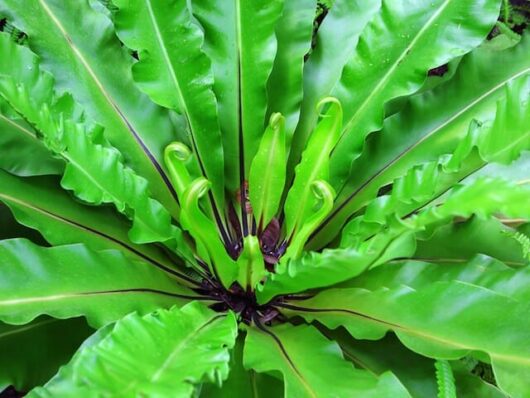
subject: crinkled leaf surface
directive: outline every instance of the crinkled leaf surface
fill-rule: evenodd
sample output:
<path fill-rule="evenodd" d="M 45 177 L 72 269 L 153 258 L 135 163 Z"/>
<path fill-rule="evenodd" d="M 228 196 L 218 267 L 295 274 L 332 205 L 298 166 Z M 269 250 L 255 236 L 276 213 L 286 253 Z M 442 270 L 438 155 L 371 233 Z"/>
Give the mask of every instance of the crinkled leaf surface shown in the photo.
<path fill-rule="evenodd" d="M 105 127 L 108 138 L 124 155 L 134 169 L 149 181 L 150 188 L 157 199 L 173 214 L 177 213 L 176 195 L 161 164 L 163 148 L 175 138 L 172 125 L 167 113 L 156 106 L 134 86 L 131 71 L 132 59 L 114 34 L 114 29 L 108 17 L 92 8 L 87 0 L 68 2 L 60 0 L 1 0 L 0 11 L 29 36 L 30 47 L 39 53 L 45 68 L 56 77 L 59 90 L 71 92 L 87 112 L 91 118 Z"/>
<path fill-rule="evenodd" d="M 237 328 L 234 313 L 220 314 L 210 310 L 201 304 L 195 302 L 178 309 L 162 310 L 143 316 L 132 314 L 117 322 L 112 331 L 99 342 L 81 351 L 70 365 L 72 378 L 64 381 L 63 388 L 86 388 L 106 397 L 134 397 L 138 396 L 161 397 L 191 397 L 195 386 L 202 381 L 218 382 L 224 379 L 228 376 L 229 349 L 234 346 L 237 333 Z M 34 396 L 41 394 L 38 388 Z M 59 384 L 52 388 L 62 388 Z"/>

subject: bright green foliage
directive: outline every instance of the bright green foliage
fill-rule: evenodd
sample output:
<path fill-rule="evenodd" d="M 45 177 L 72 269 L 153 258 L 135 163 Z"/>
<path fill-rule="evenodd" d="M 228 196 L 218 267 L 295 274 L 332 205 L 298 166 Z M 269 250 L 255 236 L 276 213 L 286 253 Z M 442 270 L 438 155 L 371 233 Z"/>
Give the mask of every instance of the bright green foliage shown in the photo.
<path fill-rule="evenodd" d="M 528 398 L 530 389 L 530 77 L 530 34 L 520 30 L 528 9 L 507 0 L 221 0 L 0 0 L 0 391 L 11 386 L 33 398 L 241 397 Z"/>
<path fill-rule="evenodd" d="M 234 313 L 229 313 L 225 315 L 216 313 L 195 302 L 187 305 L 180 309 L 161 310 L 142 317 L 136 314 L 132 314 L 117 322 L 112 331 L 99 342 L 86 349 L 69 364 L 74 380 L 64 380 L 62 384 L 72 383 L 104 396 L 118 396 L 122 394 L 128 396 L 187 396 L 193 392 L 193 385 L 203 380 L 221 383 L 228 375 L 229 349 L 234 346 L 237 330 Z M 56 381 L 51 384 L 48 393 L 53 394 L 57 388 L 66 388 Z M 108 384 L 108 374 L 112 374 L 113 383 Z M 33 396 L 42 396 L 38 389 Z M 184 356 L 189 361 L 181 361 Z M 138 367 L 139 361 L 143 366 Z"/>
<path fill-rule="evenodd" d="M 438 398 L 456 398 L 456 393 L 454 377 L 452 371 L 451 366 L 449 362 L 444 360 L 439 360 L 435 362 L 437 382 L 438 382 Z"/>

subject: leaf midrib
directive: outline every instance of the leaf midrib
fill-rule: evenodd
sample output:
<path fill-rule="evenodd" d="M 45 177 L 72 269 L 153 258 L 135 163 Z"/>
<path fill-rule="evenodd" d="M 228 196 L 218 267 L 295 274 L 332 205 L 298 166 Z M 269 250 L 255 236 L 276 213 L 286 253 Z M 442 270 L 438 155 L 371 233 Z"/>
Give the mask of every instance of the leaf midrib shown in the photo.
<path fill-rule="evenodd" d="M 193 339 L 205 328 L 213 324 L 218 320 L 221 320 L 226 316 L 222 314 L 220 315 L 216 315 L 212 317 L 203 323 L 197 328 L 190 332 L 186 338 L 179 342 L 171 353 L 166 359 L 159 369 L 151 376 L 150 382 L 155 383 L 161 378 L 163 373 L 167 370 L 173 360 L 178 353 L 189 341 Z"/>
<path fill-rule="evenodd" d="M 153 157 L 148 148 L 134 129 L 131 124 L 109 94 L 80 50 L 74 44 L 67 31 L 44 0 L 38 0 L 46 14 L 47 14 L 55 26 L 58 28 L 67 44 L 72 50 L 74 54 L 79 60 L 102 95 L 108 103 L 124 127 L 128 131 L 132 134 L 133 138 L 141 147 L 141 152 L 151 166 L 154 167 L 154 173 L 159 174 L 166 188 L 173 197 L 177 200 L 176 196 L 168 182 L 168 178 L 157 160 Z"/>
<path fill-rule="evenodd" d="M 13 126 L 13 127 L 29 137 L 37 141 L 39 141 L 36 135 L 27 129 L 2 114 L 0 114 L 0 119 L 4 120 L 7 123 Z"/>
<path fill-rule="evenodd" d="M 0 192 L 0 197 L 7 201 L 13 202 L 21 206 L 41 214 L 43 216 L 52 218 L 61 223 L 68 224 L 75 228 L 114 243 L 121 249 L 125 249 L 139 259 L 150 263 L 156 267 L 169 274 L 183 279 L 189 281 L 186 275 L 182 274 L 179 272 L 156 260 L 147 254 L 137 249 L 132 247 L 126 242 L 105 233 L 79 223 L 78 222 L 59 215 L 52 212 L 16 198 Z"/>
<path fill-rule="evenodd" d="M 433 25 L 436 20 L 445 10 L 452 0 L 446 0 L 434 14 L 429 19 L 426 23 L 418 32 L 397 59 L 391 67 L 379 81 L 375 88 L 370 93 L 357 109 L 343 129 L 341 136 L 342 135 L 351 129 L 352 126 L 358 117 L 369 104 L 372 99 L 380 92 L 395 71 L 405 58 L 412 50 L 412 49 L 422 37 L 427 30 Z"/>
<path fill-rule="evenodd" d="M 177 298 L 186 299 L 201 300 L 204 296 L 195 296 L 176 293 L 150 288 L 127 288 L 123 289 L 107 290 L 97 291 L 93 291 L 73 293 L 65 293 L 46 296 L 36 296 L 13 299 L 0 300 L 0 307 L 6 307 L 29 304 L 59 301 L 73 299 L 95 296 L 99 296 L 123 294 L 131 294 L 135 293 L 144 294 L 151 294 L 174 297 Z M 210 298 L 204 298 L 207 302 Z"/>
<path fill-rule="evenodd" d="M 281 354 L 285 359 L 289 367 L 299 380 L 301 384 L 304 388 L 313 398 L 317 398 L 318 396 L 305 379 L 299 370 L 295 366 L 287 352 L 280 338 L 271 331 L 266 329 L 262 326 L 255 330 L 260 333 L 268 335 L 275 343 L 278 347 Z"/>
<path fill-rule="evenodd" d="M 513 80 L 514 80 L 530 72 L 530 66 L 504 80 L 485 93 L 481 95 L 435 128 L 429 132 L 420 139 L 400 153 L 399 155 L 386 164 L 374 174 L 355 191 L 351 194 L 339 205 L 336 208 L 312 235 L 310 241 L 315 238 L 326 225 L 330 223 L 333 218 L 339 214 L 354 198 L 369 187 L 371 182 L 384 173 L 388 169 L 425 141 L 441 130 L 442 130 L 459 117 L 466 112 Z"/>
<path fill-rule="evenodd" d="M 289 304 L 286 308 L 296 311 L 314 313 L 333 313 L 346 314 L 364 319 L 372 322 L 381 324 L 391 328 L 399 329 L 404 333 L 412 334 L 426 339 L 459 349 L 471 351 L 484 351 L 484 349 L 479 347 L 475 347 L 471 345 L 467 345 L 433 335 L 424 331 L 411 329 L 408 327 L 397 323 L 385 321 L 377 317 L 366 314 L 358 310 L 351 310 L 343 308 L 303 307 L 294 306 Z M 525 358 L 517 357 L 512 355 L 497 353 L 490 351 L 486 351 L 490 357 L 504 360 L 525 365 L 530 367 L 530 358 Z"/>

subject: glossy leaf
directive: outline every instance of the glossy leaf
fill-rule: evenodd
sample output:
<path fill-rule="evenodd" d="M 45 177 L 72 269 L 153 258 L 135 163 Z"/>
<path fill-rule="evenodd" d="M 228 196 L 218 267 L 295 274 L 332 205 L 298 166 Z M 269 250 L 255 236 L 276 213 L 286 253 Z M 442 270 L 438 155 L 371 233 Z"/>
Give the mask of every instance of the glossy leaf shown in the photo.
<path fill-rule="evenodd" d="M 340 140 L 332 156 L 331 165 L 331 182 L 337 189 L 341 188 L 349 176 L 352 161 L 360 155 L 366 135 L 381 128 L 384 116 L 384 106 L 389 100 L 411 94 L 418 90 L 426 79 L 426 72 L 430 69 L 446 63 L 453 58 L 463 55 L 478 46 L 491 29 L 498 15 L 500 2 L 496 0 L 465 1 L 457 0 L 438 0 L 427 2 L 420 0 L 402 1 L 384 0 L 381 11 L 368 25 L 361 35 L 356 51 L 345 67 L 340 80 L 332 93 L 342 102 L 345 112 L 345 121 Z"/>
<path fill-rule="evenodd" d="M 147 96 L 141 94 L 134 86 L 130 70 L 132 59 L 115 36 L 111 23 L 107 16 L 94 10 L 86 0 L 65 3 L 61 0 L 1 0 L 0 11 L 5 15 L 19 28 L 28 34 L 30 47 L 40 55 L 44 68 L 55 76 L 59 90 L 71 92 L 92 119 L 105 127 L 108 138 L 142 176 L 148 179 L 152 193 L 175 217 L 178 211 L 176 196 L 169 183 L 161 162 L 164 147 L 175 138 L 172 125 L 167 113 L 151 103 Z"/>
<path fill-rule="evenodd" d="M 295 178 L 287 196 L 284 208 L 285 214 L 286 235 L 289 239 L 301 226 L 302 221 L 309 216 L 312 212 L 317 200 L 311 193 L 312 184 L 318 180 L 328 181 L 329 177 L 329 156 L 332 150 L 339 139 L 342 123 L 343 114 L 340 102 L 333 98 L 326 98 L 317 105 L 319 109 L 327 105 L 328 107 L 308 142 L 307 146 L 302 155 L 302 159 L 295 170 Z"/>
<path fill-rule="evenodd" d="M 498 101 L 495 117 L 493 121 L 481 126 L 476 123 L 472 123 L 469 133 L 459 144 L 452 154 L 443 156 L 437 161 L 417 166 L 409 170 L 405 176 L 394 180 L 391 194 L 378 197 L 368 205 L 360 222 L 377 223 L 384 224 L 386 217 L 391 214 L 395 214 L 400 217 L 411 213 L 438 197 L 457 182 L 475 170 L 479 170 L 488 162 L 509 163 L 518 158 L 522 151 L 530 148 L 530 74 L 508 83 L 506 87 L 506 97 Z"/>
<path fill-rule="evenodd" d="M 432 283 L 419 289 L 403 286 L 393 289 L 381 289 L 374 291 L 363 289 L 332 289 L 304 302 L 289 306 L 290 310 L 309 320 L 316 319 L 332 329 L 343 324 L 355 338 L 379 339 L 390 329 L 396 332 L 401 341 L 409 348 L 426 356 L 449 359 L 459 358 L 470 352 L 482 351 L 488 354 L 492 362 L 499 386 L 508 393 L 521 397 L 528 388 L 528 354 L 522 348 L 530 330 L 523 314 L 528 311 L 528 304 L 504 296 L 487 289 L 458 281 Z M 496 328 L 490 328 L 492 316 L 496 319 Z"/>
<path fill-rule="evenodd" d="M 317 0 L 297 0 L 284 2 L 282 13 L 275 26 L 275 34 L 277 41 L 277 50 L 272 70 L 267 85 L 268 115 L 278 112 L 285 116 L 287 149 L 291 142 L 294 131 L 298 123 L 303 95 L 303 81 L 304 59 L 311 49 L 313 26 L 313 20 L 317 4 Z"/>
<path fill-rule="evenodd" d="M 412 255 L 415 247 L 411 234 L 404 233 L 397 236 L 386 237 L 382 239 L 369 242 L 357 249 L 352 248 L 338 249 L 327 249 L 321 252 L 310 252 L 299 258 L 286 262 L 281 262 L 276 269 L 275 273 L 271 273 L 263 285 L 258 286 L 257 297 L 259 302 L 266 303 L 276 295 L 301 292 L 309 289 L 330 286 L 355 277 L 381 261 L 386 261 L 390 259 Z"/>
<path fill-rule="evenodd" d="M 355 369 L 352 364 L 344 360 L 339 347 L 336 343 L 328 340 L 312 327 L 307 325 L 291 326 L 284 325 L 272 328 L 247 328 L 247 334 L 245 342 L 244 361 L 245 367 L 253 369 L 259 372 L 280 372 L 285 380 L 285 398 L 302 397 L 332 397 L 337 396 L 352 397 L 356 396 L 371 397 L 391 396 L 396 397 L 410 397 L 407 391 L 391 373 L 387 373 L 378 378 L 365 371 Z M 332 385 L 328 384 L 329 379 L 334 381 Z"/>
<path fill-rule="evenodd" d="M 415 289 L 428 285 L 430 281 L 458 281 L 483 287 L 522 302 L 527 301 L 530 296 L 525 288 L 530 282 L 530 271 L 527 267 L 515 269 L 509 267 L 499 261 L 483 255 L 479 255 L 468 261 L 456 263 L 442 259 L 429 263 L 424 261 L 412 260 L 403 262 L 386 264 L 349 281 L 344 287 L 356 287 L 374 290 L 384 287 L 389 289 L 393 289 L 405 285 Z"/>
<path fill-rule="evenodd" d="M 0 242 L 0 262 L 2 273 L 0 295 L 0 320 L 12 324 L 25 324 L 43 313 L 58 318 L 67 318 L 85 316 L 92 326 L 97 327 L 116 320 L 133 311 L 145 313 L 160 307 L 167 307 L 194 298 L 195 294 L 177 283 L 160 270 L 142 263 L 130 261 L 117 251 L 93 252 L 81 245 L 61 246 L 53 248 L 42 248 L 22 239 L 14 239 Z"/>
<path fill-rule="evenodd" d="M 338 196 L 335 208 L 313 240 L 313 245 L 321 245 L 336 234 L 340 227 L 349 216 L 359 210 L 370 200 L 375 197 L 379 188 L 390 183 L 396 178 L 405 174 L 413 166 L 438 159 L 442 155 L 454 152 L 460 140 L 468 134 L 469 126 L 473 119 L 485 121 L 492 119 L 498 101 L 506 92 L 506 84 L 530 73 L 530 61 L 527 55 L 530 50 L 530 38 L 526 35 L 518 46 L 501 52 L 479 49 L 464 57 L 454 78 L 430 92 L 413 97 L 408 105 L 399 113 L 387 119 L 381 133 L 373 135 L 368 141 L 363 155 L 355 161 L 352 173 L 355 177 Z M 493 70 L 488 66 L 498 61 L 503 65 Z"/>
<path fill-rule="evenodd" d="M 204 29 L 205 39 L 204 51 L 211 60 L 214 76 L 214 91 L 218 97 L 220 121 L 225 155 L 226 184 L 229 191 L 234 192 L 241 186 L 243 181 L 247 179 L 252 160 L 257 151 L 266 122 L 267 102 L 266 95 L 267 81 L 272 70 L 277 47 L 275 32 L 275 26 L 282 12 L 283 0 L 267 0 L 251 1 L 231 0 L 223 2 L 213 2 L 205 0 L 191 0 L 193 13 Z"/>
<path fill-rule="evenodd" d="M 185 1 L 176 0 L 168 1 L 137 0 L 133 1 L 113 0 L 118 9 L 114 16 L 118 37 L 130 48 L 138 52 L 139 60 L 133 67 L 133 76 L 138 85 L 154 102 L 182 113 L 186 119 L 192 146 L 205 177 L 212 182 L 212 190 L 219 206 L 224 208 L 224 167 L 222 146 L 214 94 L 211 89 L 213 78 L 209 60 L 201 50 L 203 35 L 199 27 L 193 23 Z"/>
<path fill-rule="evenodd" d="M 72 380 L 65 380 L 65 389 L 87 388 L 104 396 L 139 396 L 144 395 L 156 397 L 170 396 L 183 397 L 192 396 L 194 386 L 202 381 L 219 382 L 227 378 L 229 357 L 228 349 L 234 346 L 237 333 L 237 328 L 234 315 L 230 313 L 225 315 L 216 313 L 194 301 L 180 309 L 162 310 L 143 316 L 132 314 L 117 322 L 113 330 L 99 342 L 81 351 L 72 365 Z M 141 366 L 137 365 L 140 358 Z"/>
<path fill-rule="evenodd" d="M 222 243 L 219 239 L 216 226 L 212 220 L 207 217 L 199 207 L 199 199 L 205 195 L 210 187 L 210 182 L 201 177 L 194 181 L 186 190 L 183 195 L 181 222 L 185 229 L 190 232 L 198 247 L 197 250 L 199 254 L 208 264 L 211 272 L 225 287 L 229 287 L 236 278 L 237 274 L 237 269 L 236 264 L 230 257 Z"/>
<path fill-rule="evenodd" d="M 258 151 L 252 162 L 249 175 L 249 196 L 254 216 L 257 221 L 259 229 L 265 228 L 278 211 L 279 206 L 285 183 L 286 175 L 286 144 L 285 119 L 280 113 L 276 113 L 271 116 L 269 124 L 262 137 Z"/>
<path fill-rule="evenodd" d="M 58 181 L 52 178 L 18 178 L 0 170 L 0 185 L 3 189 L 0 193 L 0 200 L 8 206 L 14 214 L 18 222 L 39 231 L 49 243 L 56 245 L 82 243 L 95 250 L 103 250 L 110 249 L 121 250 L 124 255 L 137 261 L 139 260 L 159 268 L 176 277 L 184 284 L 189 284 L 194 281 L 182 272 L 175 268 L 175 264 L 159 249 L 153 246 L 139 245 L 131 242 L 128 237 L 129 224 L 108 209 L 84 206 L 76 202 L 67 194 L 59 189 Z"/>
<path fill-rule="evenodd" d="M 526 260 L 519 244 L 506 233 L 511 229 L 504 225 L 498 220 L 481 220 L 477 218 L 473 218 L 468 221 L 451 224 L 437 229 L 433 235 L 418 240 L 416 252 L 413 258 L 423 261 L 455 263 L 456 264 L 464 263 L 472 258 L 478 253 L 484 254 L 497 259 L 510 266 L 517 267 L 526 265 Z"/>
<path fill-rule="evenodd" d="M 160 204 L 148 196 L 148 183 L 123 164 L 121 154 L 114 149 L 100 145 L 91 136 L 91 127 L 69 119 L 57 111 L 62 101 L 53 97 L 53 80 L 51 76 L 41 71 L 38 58 L 28 50 L 15 44 L 4 34 L 0 38 L 1 53 L 11 62 L 2 64 L 2 70 L 6 73 L 0 77 L 0 92 L 20 114 L 39 130 L 47 147 L 65 160 L 67 164 L 62 182 L 64 188 L 73 190 L 80 199 L 94 204 L 114 203 L 119 211 L 127 213 L 134 209 L 134 224 L 131 233 L 132 240 L 141 243 L 156 241 L 167 241 L 179 232 L 171 224 L 170 214 Z M 31 68 L 22 67 L 30 64 Z"/>
<path fill-rule="evenodd" d="M 318 30 L 315 40 L 316 42 L 303 69 L 303 99 L 301 110 L 300 119 L 295 131 L 289 161 L 289 177 L 292 177 L 292 171 L 300 159 L 301 154 L 305 147 L 309 137 L 318 120 L 319 113 L 316 108 L 319 101 L 330 95 L 331 91 L 340 78 L 344 66 L 352 55 L 357 45 L 361 32 L 381 7 L 381 0 L 375 0 L 368 2 L 360 0 L 335 0 L 333 4 Z"/>

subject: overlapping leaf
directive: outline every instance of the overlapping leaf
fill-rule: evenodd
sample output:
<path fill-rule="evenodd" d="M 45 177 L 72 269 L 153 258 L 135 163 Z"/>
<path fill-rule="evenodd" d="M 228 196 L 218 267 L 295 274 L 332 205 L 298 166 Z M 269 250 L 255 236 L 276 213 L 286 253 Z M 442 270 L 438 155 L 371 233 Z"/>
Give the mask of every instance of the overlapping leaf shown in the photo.
<path fill-rule="evenodd" d="M 368 205 L 363 216 L 352 222 L 358 229 L 357 239 L 363 239 L 362 230 L 369 234 L 374 234 L 374 228 L 370 228 L 365 224 L 376 223 L 383 225 L 391 214 L 401 217 L 418 209 L 433 199 L 438 197 L 463 178 L 485 166 L 486 162 L 494 162 L 508 164 L 518 158 L 523 150 L 530 150 L 530 75 L 525 75 L 505 86 L 506 96 L 497 102 L 496 114 L 493 121 L 488 121 L 483 127 L 473 122 L 468 134 L 459 144 L 452 154 L 443 156 L 437 161 L 420 165 L 409 170 L 405 176 L 394 180 L 391 194 L 378 197 Z"/>
<path fill-rule="evenodd" d="M 490 30 L 498 15 L 500 2 L 496 0 L 438 0 L 427 2 L 420 0 L 413 0 L 405 2 L 398 0 L 384 0 L 381 11 L 370 23 L 362 33 L 355 53 L 345 67 L 341 79 L 332 93 L 342 102 L 345 110 L 345 121 L 341 139 L 333 154 L 331 162 L 331 181 L 338 191 L 349 177 L 352 161 L 360 155 L 366 134 L 381 129 L 384 115 L 384 104 L 392 99 L 414 93 L 425 81 L 427 71 L 469 51 L 480 44 Z"/>
<path fill-rule="evenodd" d="M 131 259 L 144 261 L 169 273 L 178 278 L 184 284 L 189 284 L 191 279 L 175 268 L 174 264 L 158 249 L 152 246 L 134 244 L 129 240 L 128 235 L 129 224 L 119 217 L 110 209 L 99 208 L 84 206 L 76 202 L 65 192 L 61 190 L 56 180 L 52 178 L 18 178 L 0 170 L 0 201 L 4 202 L 12 211 L 18 222 L 39 231 L 50 244 L 57 245 L 82 243 L 95 250 L 103 250 L 110 249 L 121 250 L 124 255 Z"/>
<path fill-rule="evenodd" d="M 399 113 L 387 119 L 381 133 L 373 135 L 368 142 L 363 155 L 355 161 L 352 173 L 355 177 L 350 180 L 347 186 L 338 196 L 335 208 L 311 243 L 312 246 L 320 246 L 336 235 L 346 219 L 365 205 L 370 200 L 375 197 L 379 188 L 406 174 L 409 169 L 417 165 L 438 159 L 442 155 L 453 152 L 468 132 L 472 120 L 486 121 L 494 118 L 497 102 L 507 91 L 506 86 L 509 82 L 524 78 L 530 71 L 530 62 L 527 55 L 530 50 L 530 38 L 526 34 L 519 44 L 513 48 L 500 52 L 487 49 L 478 49 L 464 58 L 454 78 L 430 92 L 413 97 L 408 105 Z M 488 65 L 499 63 L 499 67 L 492 70 Z"/>
<path fill-rule="evenodd" d="M 41 57 L 44 68 L 55 76 L 59 92 L 71 92 L 93 120 L 105 127 L 108 138 L 120 151 L 135 170 L 148 180 L 153 194 L 175 217 L 178 213 L 176 195 L 170 184 L 161 162 L 164 147 L 175 139 L 174 129 L 167 112 L 156 106 L 134 86 L 131 72 L 132 58 L 116 37 L 111 22 L 106 15 L 93 9 L 88 0 L 65 2 L 61 0 L 1 0 L 0 10 L 14 24 L 28 34 L 30 47 Z"/>
<path fill-rule="evenodd" d="M 182 113 L 186 119 L 192 146 L 205 177 L 211 181 L 214 195 L 220 208 L 224 208 L 224 165 L 223 150 L 217 115 L 216 102 L 212 89 L 213 77 L 209 60 L 201 49 L 203 42 L 203 34 L 200 29 L 192 20 L 186 2 L 174 0 L 168 1 L 137 0 L 133 1 L 112 0 L 119 10 L 113 15 L 118 36 L 130 48 L 138 51 L 139 61 L 133 66 L 133 75 L 140 88 L 149 95 L 154 102 Z"/>
<path fill-rule="evenodd" d="M 99 342 L 80 351 L 70 366 L 71 378 L 51 386 L 49 391 L 38 389 L 28 396 L 35 397 L 45 396 L 59 389 L 76 392 L 84 388 L 103 396 L 116 397 L 145 395 L 155 397 L 173 396 L 178 397 L 188 397 L 193 395 L 195 385 L 203 381 L 219 382 L 227 378 L 229 357 L 228 349 L 234 346 L 237 333 L 237 327 L 234 314 L 217 314 L 195 301 L 179 309 L 161 310 L 142 317 L 133 313 L 117 323 L 113 330 Z"/>
<path fill-rule="evenodd" d="M 61 174 L 64 166 L 60 159 L 55 159 L 47 149 L 42 142 L 39 141 L 35 132 L 5 101 L 4 99 L 0 98 L 0 149 L 2 152 L 0 159 L 0 167 L 12 173 L 23 176 L 34 175 L 57 174 Z"/>
<path fill-rule="evenodd" d="M 247 177 L 251 162 L 258 149 L 259 143 L 264 130 L 267 107 L 267 81 L 273 67 L 277 44 L 275 34 L 275 26 L 282 12 L 283 0 L 264 0 L 254 1 L 230 0 L 222 2 L 214 2 L 203 0 L 191 0 L 194 15 L 204 28 L 205 40 L 204 51 L 211 60 L 215 81 L 214 88 L 219 104 L 219 113 L 225 157 L 225 172 L 227 189 L 231 192 L 235 192 Z"/>
<path fill-rule="evenodd" d="M 92 331 L 83 319 L 62 320 L 43 317 L 25 325 L 12 325 L 0 324 L 0 348 L 4 354 L 0 357 L 0 390 L 7 386 L 12 385 L 19 391 L 27 391 L 35 385 L 43 384 L 50 379 L 60 366 L 67 362 L 81 343 Z"/>
<path fill-rule="evenodd" d="M 298 123 L 303 95 L 302 89 L 303 83 L 304 58 L 311 48 L 314 16 L 317 4 L 316 0 L 296 0 L 284 2 L 282 14 L 275 26 L 275 33 L 277 40 L 277 50 L 272 70 L 267 85 L 267 114 L 271 115 L 276 112 L 282 113 L 286 120 L 286 128 L 287 148 L 290 145 L 294 131 Z"/>
<path fill-rule="evenodd" d="M 0 38 L 0 49 L 2 56 L 10 62 L 3 62 L 0 77 L 0 92 L 21 115 L 38 129 L 43 136 L 43 141 L 49 149 L 66 160 L 67 164 L 62 182 L 64 188 L 73 190 L 82 199 L 93 204 L 114 203 L 118 210 L 134 217 L 134 223 L 130 238 L 137 242 L 167 241 L 179 234 L 178 230 L 172 225 L 169 213 L 157 202 L 149 197 L 147 181 L 137 175 L 123 164 L 121 154 L 113 148 L 104 146 L 94 142 L 96 133 L 90 125 L 69 119 L 70 114 L 61 112 L 64 99 L 54 99 L 52 77 L 40 70 L 39 59 L 27 49 L 16 45 L 3 34 Z"/>
<path fill-rule="evenodd" d="M 259 372 L 280 372 L 284 380 L 286 398 L 319 397 L 380 397 L 384 396 L 401 397 L 410 397 L 409 393 L 391 373 L 386 373 L 378 378 L 367 372 L 362 370 L 355 369 L 352 364 L 344 360 L 338 344 L 327 339 L 311 326 L 303 325 L 296 326 L 282 325 L 272 328 L 255 328 L 247 329 L 247 336 L 245 341 L 244 362 L 245 367 L 253 369 Z M 332 385 L 328 382 L 333 379 Z"/>
<path fill-rule="evenodd" d="M 367 2 L 360 0 L 336 0 L 319 28 L 315 40 L 315 44 L 303 69 L 303 101 L 301 107 L 300 119 L 294 134 L 289 163 L 289 173 L 292 173 L 306 145 L 307 140 L 317 122 L 319 114 L 316 106 L 321 99 L 330 95 L 332 89 L 339 80 L 344 66 L 354 51 L 361 33 L 364 28 L 380 8 L 381 0 Z"/>
<path fill-rule="evenodd" d="M 393 330 L 407 347 L 426 356 L 449 359 L 459 358 L 471 352 L 481 351 L 487 353 L 493 365 L 498 384 L 504 391 L 514 396 L 524 396 L 528 390 L 530 367 L 525 342 L 530 338 L 528 320 L 524 315 L 529 309 L 527 302 L 521 302 L 490 290 L 460 281 L 436 282 L 429 281 L 428 285 L 415 289 L 403 285 L 392 289 L 383 288 L 373 291 L 362 289 L 334 289 L 326 291 L 311 299 L 288 306 L 291 314 L 301 315 L 308 320 L 316 320 L 333 329 L 343 324 L 354 337 L 362 339 L 379 339 L 389 330 Z M 491 319 L 496 319 L 496 328 L 491 327 Z"/>

